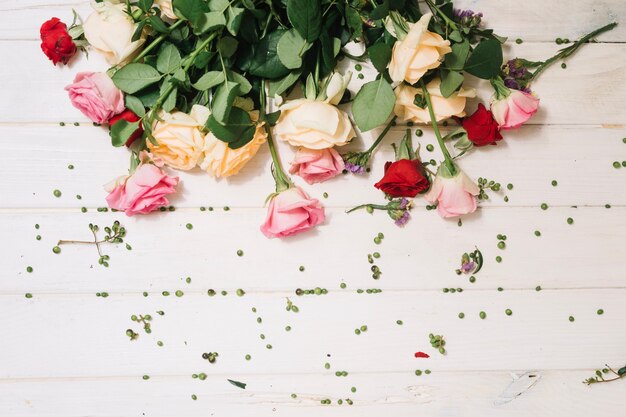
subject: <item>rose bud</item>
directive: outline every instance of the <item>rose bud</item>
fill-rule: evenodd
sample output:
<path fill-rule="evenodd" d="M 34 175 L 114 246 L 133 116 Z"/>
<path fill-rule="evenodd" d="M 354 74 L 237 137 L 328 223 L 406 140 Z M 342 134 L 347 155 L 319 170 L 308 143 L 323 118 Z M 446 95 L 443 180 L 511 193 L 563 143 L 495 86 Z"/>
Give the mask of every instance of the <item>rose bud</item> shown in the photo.
<path fill-rule="evenodd" d="M 450 175 L 445 168 L 440 168 L 433 184 L 429 192 L 425 195 L 425 199 L 432 204 L 437 203 L 437 207 L 439 215 L 444 218 L 457 217 L 466 214 L 473 213 L 477 207 L 477 202 L 475 196 L 479 194 L 479 187 L 464 173 L 457 167 L 455 167 L 457 172 L 453 175 Z"/>
<path fill-rule="evenodd" d="M 74 55 L 78 50 L 72 38 L 68 32 L 66 24 L 61 22 L 58 18 L 54 17 L 43 23 L 40 29 L 41 44 L 41 48 L 44 53 L 55 65 L 59 62 L 66 64 Z"/>
<path fill-rule="evenodd" d="M 502 129 L 508 129 L 517 128 L 526 122 L 537 112 L 539 105 L 539 100 L 531 94 L 517 90 L 509 90 L 509 95 L 505 97 L 492 101 L 491 108 L 494 118 Z"/>
<path fill-rule="evenodd" d="M 273 196 L 270 201 L 265 222 L 260 229 L 267 238 L 281 238 L 303 232 L 324 222 L 325 218 L 325 214 L 323 208 L 317 199 L 311 199 L 303 190 L 298 187 L 291 187 Z"/>
<path fill-rule="evenodd" d="M 480 102 L 477 109 L 473 114 L 462 121 L 462 125 L 468 135 L 468 139 L 477 147 L 485 146 L 490 144 L 495 145 L 497 141 L 502 139 L 499 126 L 495 120 L 492 113 Z"/>
<path fill-rule="evenodd" d="M 95 123 L 103 123 L 107 122 L 115 115 L 125 110 L 123 94 L 115 85 L 109 76 L 104 73 L 82 72 L 76 75 L 73 83 L 64 88 L 68 93 L 73 106 L 77 108 L 87 117 Z"/>
<path fill-rule="evenodd" d="M 325 181 L 334 177 L 342 172 L 344 168 L 344 162 L 341 156 L 335 149 L 331 148 L 317 150 L 313 150 L 301 147 L 296 153 L 290 167 L 290 173 L 299 175 L 309 184 L 317 183 Z"/>
<path fill-rule="evenodd" d="M 416 159 L 411 160 L 407 159 L 401 159 L 394 162 L 386 162 L 384 170 L 385 170 L 383 178 L 378 182 L 374 186 L 392 197 L 414 197 L 418 194 L 426 191 L 431 186 L 420 160 Z"/>

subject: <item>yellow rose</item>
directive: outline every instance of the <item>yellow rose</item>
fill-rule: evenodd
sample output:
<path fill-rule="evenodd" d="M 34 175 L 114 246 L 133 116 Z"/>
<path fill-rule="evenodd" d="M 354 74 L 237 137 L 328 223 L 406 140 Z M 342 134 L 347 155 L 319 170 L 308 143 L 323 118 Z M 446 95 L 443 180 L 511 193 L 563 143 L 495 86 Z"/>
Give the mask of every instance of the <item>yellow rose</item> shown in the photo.
<path fill-rule="evenodd" d="M 105 1 L 101 3 L 93 3 L 94 12 L 89 16 L 83 24 L 84 34 L 86 39 L 92 47 L 104 55 L 109 64 L 116 65 L 128 61 L 138 50 L 145 43 L 145 36 L 142 32 L 141 38 L 136 41 L 132 42 L 132 37 L 138 25 L 132 19 L 126 12 L 127 5 L 123 3 L 118 4 L 109 1 Z"/>
<path fill-rule="evenodd" d="M 281 115 L 274 129 L 277 138 L 287 142 L 294 146 L 299 146 L 309 149 L 322 149 L 344 145 L 356 135 L 347 114 L 330 103 L 306 99 L 296 99 L 281 106 Z"/>
<path fill-rule="evenodd" d="M 164 121 L 157 121 L 154 125 L 152 134 L 159 145 L 155 145 L 149 140 L 145 142 L 155 158 L 159 158 L 170 167 L 182 170 L 190 170 L 196 166 L 201 158 L 204 145 L 204 135 L 201 130 L 209 116 L 209 111 L 205 106 L 194 105 L 189 115 L 179 111 L 171 113 L 163 113 L 158 116 Z"/>
<path fill-rule="evenodd" d="M 205 144 L 203 152 L 204 158 L 199 166 L 210 175 L 217 178 L 235 175 L 254 157 L 262 144 L 266 142 L 267 137 L 267 133 L 264 127 L 264 123 L 257 124 L 253 139 L 245 145 L 237 149 L 228 148 L 228 144 L 216 138 L 212 133 L 208 133 L 205 138 Z M 249 114 L 255 123 L 258 119 L 258 111 L 254 111 Z"/>
<path fill-rule="evenodd" d="M 389 64 L 389 72 L 391 79 L 395 82 L 406 81 L 411 84 L 416 83 L 428 70 L 436 68 L 440 66 L 443 55 L 451 52 L 450 43 L 448 40 L 444 40 L 440 35 L 427 30 L 432 15 L 430 13 L 422 16 L 418 22 L 414 23 L 408 23 L 409 27 L 409 31 L 404 39 L 396 41 L 393 48 L 391 60 Z"/>
<path fill-rule="evenodd" d="M 158 6 L 160 9 L 163 15 L 172 20 L 177 20 L 178 18 L 173 11 L 172 0 L 154 0 L 154 4 Z"/>
<path fill-rule="evenodd" d="M 431 97 L 432 105 L 436 120 L 440 121 L 454 116 L 459 117 L 465 116 L 465 112 L 466 98 L 476 96 L 476 91 L 473 89 L 461 89 L 447 98 L 443 97 L 440 90 L 440 85 L 441 81 L 437 78 L 428 83 L 426 87 Z M 403 83 L 395 89 L 396 101 L 394 108 L 394 113 L 398 116 L 401 121 L 410 121 L 418 123 L 431 123 L 428 107 L 421 108 L 415 105 L 414 101 L 416 95 L 422 95 L 422 90 Z"/>

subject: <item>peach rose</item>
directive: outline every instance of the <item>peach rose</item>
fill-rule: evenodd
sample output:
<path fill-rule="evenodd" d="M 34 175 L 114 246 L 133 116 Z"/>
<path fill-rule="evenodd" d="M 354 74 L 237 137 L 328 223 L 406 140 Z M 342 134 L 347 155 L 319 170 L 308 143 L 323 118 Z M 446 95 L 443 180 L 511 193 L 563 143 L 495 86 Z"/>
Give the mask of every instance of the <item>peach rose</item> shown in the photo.
<path fill-rule="evenodd" d="M 473 89 L 467 89 L 462 88 L 447 98 L 443 97 L 440 90 L 440 79 L 436 78 L 427 84 L 426 87 L 430 95 L 435 117 L 437 121 L 445 120 L 451 117 L 464 117 L 466 101 L 467 97 L 475 97 L 477 92 Z M 428 107 L 421 108 L 414 104 L 415 95 L 422 95 L 422 90 L 403 83 L 395 88 L 396 100 L 394 108 L 394 113 L 398 116 L 401 121 L 410 121 L 418 123 L 431 123 Z"/>
<path fill-rule="evenodd" d="M 201 158 L 205 143 L 204 135 L 201 130 L 209 116 L 208 108 L 198 105 L 194 105 L 189 115 L 179 111 L 159 114 L 162 121 L 158 121 L 154 124 L 152 135 L 159 145 L 154 145 L 151 140 L 146 141 L 147 147 L 154 156 L 161 159 L 168 166 L 182 170 L 190 170 L 196 166 Z"/>
<path fill-rule="evenodd" d="M 311 199 L 300 187 L 291 187 L 286 190 L 276 194 L 271 198 L 265 222 L 260 229 L 267 238 L 280 238 L 300 233 L 324 222 L 325 218 L 325 214 L 323 208 L 317 199 Z"/>
<path fill-rule="evenodd" d="M 132 41 L 133 35 L 137 28 L 138 24 L 126 13 L 127 7 L 126 3 L 116 3 L 106 0 L 100 3 L 92 2 L 92 6 L 95 11 L 87 18 L 83 24 L 84 34 L 86 39 L 92 47 L 105 56 L 106 60 L 112 65 L 116 65 L 127 62 L 138 50 L 144 43 L 146 38 L 143 32 L 139 40 Z"/>
<path fill-rule="evenodd" d="M 111 117 L 125 110 L 123 93 L 117 88 L 109 76 L 104 73 L 81 72 L 76 75 L 73 83 L 64 88 L 68 93 L 73 106 L 80 110 L 83 114 L 95 123 L 106 123 Z"/>
<path fill-rule="evenodd" d="M 205 138 L 205 143 L 203 151 L 204 158 L 200 164 L 200 167 L 212 176 L 217 178 L 235 175 L 255 156 L 262 144 L 266 142 L 268 136 L 263 123 L 257 124 L 253 139 L 245 145 L 237 149 L 228 148 L 228 144 L 216 138 L 212 133 L 208 133 Z M 258 119 L 258 111 L 250 112 L 252 120 L 256 122 Z"/>
<path fill-rule="evenodd" d="M 178 177 L 170 177 L 158 167 L 152 164 L 140 164 L 132 175 L 121 177 L 111 183 L 106 185 L 105 188 L 110 194 L 105 198 L 110 208 L 125 212 L 129 216 L 137 214 L 144 214 L 155 210 L 162 206 L 168 205 L 169 202 L 166 196 L 175 192 L 175 188 L 179 181 Z"/>
<path fill-rule="evenodd" d="M 539 99 L 528 93 L 522 91 L 511 89 L 510 93 L 507 97 L 491 101 L 491 108 L 494 118 L 498 124 L 502 129 L 508 129 L 517 128 L 528 121 L 537 111 L 539 106 Z"/>
<path fill-rule="evenodd" d="M 432 14 L 429 13 L 422 16 L 418 22 L 414 23 L 408 23 L 409 31 L 404 39 L 396 41 L 393 47 L 391 60 L 388 67 L 391 79 L 396 82 L 406 81 L 411 84 L 416 83 L 428 70 L 440 67 L 443 55 L 451 52 L 450 43 L 448 40 L 444 40 L 440 35 L 427 30 Z"/>
<path fill-rule="evenodd" d="M 172 4 L 172 0 L 154 0 L 154 4 L 158 6 L 160 9 L 163 15 L 172 20 L 177 20 L 178 16 L 174 13 Z"/>
<path fill-rule="evenodd" d="M 274 129 L 277 138 L 287 142 L 294 146 L 298 146 L 310 149 L 322 149 L 345 145 L 356 135 L 347 114 L 330 103 L 303 98 L 287 102 L 281 106 L 281 115 Z"/>
<path fill-rule="evenodd" d="M 304 148 L 300 148 L 296 153 L 290 167 L 290 173 L 299 175 L 309 184 L 317 183 L 325 181 L 334 177 L 342 172 L 344 168 L 344 162 L 340 154 L 335 149 L 330 148 L 319 150 L 313 150 Z"/>
<path fill-rule="evenodd" d="M 440 216 L 445 218 L 456 217 L 466 214 L 473 213 L 477 207 L 476 197 L 480 191 L 478 186 L 463 172 L 457 167 L 457 172 L 454 176 L 444 175 L 445 167 L 438 169 L 437 175 L 428 193 L 423 197 L 432 204 L 437 203 L 437 209 Z"/>

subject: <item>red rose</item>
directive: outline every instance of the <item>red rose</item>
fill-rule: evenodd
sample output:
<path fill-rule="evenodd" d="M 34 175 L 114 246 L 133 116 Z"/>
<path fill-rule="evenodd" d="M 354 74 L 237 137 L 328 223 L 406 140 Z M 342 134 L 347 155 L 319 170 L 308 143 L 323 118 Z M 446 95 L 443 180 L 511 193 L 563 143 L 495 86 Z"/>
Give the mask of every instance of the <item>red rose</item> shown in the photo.
<path fill-rule="evenodd" d="M 394 162 L 387 162 L 385 165 L 385 173 L 382 179 L 374 186 L 392 197 L 415 197 L 418 193 L 425 192 L 430 187 L 430 183 L 425 174 L 421 161 L 417 160 L 402 159 Z"/>
<path fill-rule="evenodd" d="M 123 112 L 116 115 L 111 118 L 108 123 L 111 127 L 117 122 L 122 119 L 132 123 L 141 119 L 136 114 L 126 108 Z M 137 129 L 127 140 L 126 145 L 128 147 L 138 138 L 140 138 L 143 133 L 143 129 L 140 123 Z"/>
<path fill-rule="evenodd" d="M 463 127 L 467 132 L 469 140 L 477 147 L 485 146 L 491 144 L 495 145 L 497 141 L 502 139 L 499 126 L 495 120 L 491 111 L 487 110 L 484 105 L 480 103 L 477 110 L 470 116 L 464 119 L 462 123 Z"/>
<path fill-rule="evenodd" d="M 42 39 L 41 48 L 44 53 L 55 65 L 59 62 L 66 64 L 72 56 L 76 53 L 77 49 L 72 37 L 68 33 L 66 24 L 61 22 L 58 18 L 54 17 L 42 24 L 40 29 L 41 41 Z"/>

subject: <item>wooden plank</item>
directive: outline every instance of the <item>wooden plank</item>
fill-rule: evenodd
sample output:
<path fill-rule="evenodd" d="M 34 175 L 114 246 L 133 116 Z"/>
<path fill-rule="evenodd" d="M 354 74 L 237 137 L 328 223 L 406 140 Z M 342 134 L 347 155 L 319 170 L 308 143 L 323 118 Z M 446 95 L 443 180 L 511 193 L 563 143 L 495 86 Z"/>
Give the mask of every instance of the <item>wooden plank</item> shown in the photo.
<path fill-rule="evenodd" d="M 4 335 L 0 365 L 2 378 L 103 378 L 113 376 L 168 375 L 189 376 L 198 373 L 229 375 L 238 380 L 238 374 L 275 374 L 319 374 L 349 382 L 353 373 L 414 372 L 415 368 L 441 371 L 544 370 L 591 369 L 606 363 L 623 365 L 623 338 L 620 332 L 607 333 L 607 329 L 619 329 L 623 322 L 623 300 L 626 290 L 606 290 L 525 292 L 510 291 L 475 294 L 459 297 L 434 292 L 381 294 L 370 297 L 358 294 L 334 294 L 290 298 L 300 309 L 298 313 L 285 311 L 285 296 L 278 294 L 218 295 L 212 298 L 199 294 L 186 294 L 182 297 L 127 295 L 99 299 L 92 295 L 79 297 L 67 295 L 51 296 L 35 294 L 31 300 L 20 296 L 2 296 L 0 321 Z M 129 320 L 132 314 L 152 314 L 151 335 L 143 334 L 141 326 Z M 441 355 L 429 345 L 428 333 L 445 335 L 447 355 Z M 213 365 L 201 357 L 203 352 L 218 352 L 219 357 Z M 132 343 L 124 332 L 130 327 L 141 334 Z M 427 359 L 414 358 L 415 351 L 424 351 L 432 356 Z M 367 331 L 357 336 L 354 329 L 367 324 Z M 348 371 L 347 377 L 335 377 L 335 371 Z M 487 312 L 487 319 L 479 319 L 479 311 Z M 606 310 L 602 316 L 595 313 L 598 307 Z M 460 312 L 467 314 L 463 321 L 456 316 Z M 514 312 L 510 317 L 504 313 L 508 307 Z M 286 325 L 291 325 L 292 331 L 284 331 Z M 329 371 L 324 368 L 326 362 L 331 364 Z M 570 315 L 576 318 L 575 323 L 568 320 Z M 253 358 L 245 361 L 246 353 Z"/>
<path fill-rule="evenodd" d="M 622 0 L 604 0 L 594 2 L 592 8 L 586 1 L 569 2 L 533 0 L 526 0 L 523 7 L 517 7 L 512 14 L 510 4 L 499 0 L 455 0 L 455 7 L 472 9 L 477 12 L 483 12 L 486 26 L 495 29 L 498 34 L 509 37 L 513 40 L 520 37 L 525 41 L 554 41 L 557 37 L 574 39 L 612 21 L 623 22 L 624 6 Z M 52 3 L 42 0 L 1 0 L 0 9 L 5 23 L 0 29 L 0 39 L 37 39 L 40 24 L 51 17 L 56 16 L 69 23 L 72 19 L 71 8 L 76 9 L 84 19 L 90 14 L 89 0 L 56 0 Z M 620 25 L 611 32 L 603 35 L 597 39 L 609 42 L 626 42 L 626 26 Z M 423 11 L 426 7 L 421 5 Z"/>
<path fill-rule="evenodd" d="M 470 293 L 474 290 L 516 289 L 555 288 L 625 288 L 626 280 L 623 269 L 626 221 L 625 208 L 551 208 L 546 211 L 534 208 L 485 209 L 476 215 L 465 218 L 460 228 L 455 221 L 444 221 L 431 211 L 416 208 L 408 225 L 400 230 L 383 212 L 370 216 L 364 212 L 347 215 L 340 209 L 327 209 L 328 223 L 306 234 L 283 240 L 267 240 L 258 229 L 265 216 L 265 209 L 233 209 L 229 211 L 200 212 L 196 209 L 129 219 L 120 214 L 100 213 L 26 213 L 1 215 L 2 234 L 12 239 L 3 248 L 3 255 L 11 262 L 0 262 L 0 293 L 12 295 L 35 294 L 87 294 L 94 298 L 96 292 L 105 291 L 111 294 L 174 291 L 178 289 L 204 295 L 208 289 L 235 291 L 239 287 L 248 292 L 276 292 L 289 297 L 298 288 L 324 288 L 337 293 L 341 282 L 346 282 L 349 292 L 370 288 L 401 291 L 432 290 L 440 292 L 443 287 L 463 288 Z M 112 223 L 119 218 L 128 231 L 127 241 L 132 245 L 132 252 L 120 247 L 103 246 L 103 252 L 111 256 L 109 269 L 99 266 L 96 248 L 84 245 L 63 246 L 61 255 L 54 254 L 51 249 L 59 239 L 89 240 L 92 236 L 87 226 L 91 222 L 103 227 Z M 455 274 L 461 255 L 476 248 L 483 252 L 485 264 L 473 284 Z M 382 255 L 376 262 L 383 273 L 379 280 L 373 280 L 367 255 L 376 252 Z M 507 235 L 506 250 L 497 249 L 497 234 Z M 372 239 L 380 232 L 385 234 L 384 242 L 377 246 Z M 462 299 L 466 294 L 444 294 L 451 300 Z M 183 283 L 186 276 L 192 277 L 193 285 Z M 35 268 L 33 273 L 26 273 L 27 265 Z M 574 218 L 574 224 L 567 225 L 567 217 Z M 236 254 L 239 248 L 245 253 L 241 258 Z M 534 230 L 541 230 L 541 238 L 534 235 Z M 502 263 L 495 262 L 495 256 L 502 256 Z M 360 294 L 364 299 L 378 295 Z M 43 237 L 41 241 L 34 240 L 37 233 Z M 185 228 L 188 223 L 193 225 L 192 231 Z"/>
<path fill-rule="evenodd" d="M 557 66 L 544 74 L 534 86 L 543 103 L 539 112 L 532 120 L 533 124 L 603 125 L 624 125 L 624 108 L 622 104 L 626 98 L 626 66 L 622 57 L 626 52 L 626 44 L 591 44 L 568 60 L 568 67 L 564 70 Z M 109 68 L 97 54 L 91 54 L 88 60 L 82 57 L 71 66 L 60 69 L 52 67 L 42 54 L 36 41 L 0 41 L 0 55 L 5 56 L 20 56 L 21 66 L 12 65 L 0 67 L 0 76 L 9 80 L 21 80 L 19 88 L 6 90 L 0 98 L 0 123 L 50 122 L 59 123 L 87 122 L 86 118 L 71 106 L 63 87 L 72 81 L 77 71 L 101 71 Z M 558 48 L 555 44 L 527 44 L 509 46 L 505 52 L 509 58 L 519 55 L 531 60 L 545 59 L 555 54 Z M 487 83 L 473 79 L 470 84 L 478 87 L 480 101 L 489 102 L 493 91 Z M 354 91 L 364 82 L 371 78 L 373 74 L 370 64 L 362 65 L 365 76 L 363 80 L 354 77 L 350 88 Z M 345 60 L 340 68 L 343 72 L 347 69 L 356 70 Z M 477 99 L 468 104 L 468 112 L 477 106 Z M 33 100 L 28 97 L 37 97 L 37 107 L 33 108 Z M 24 68 L 30 69 L 25 73 Z"/>
<path fill-rule="evenodd" d="M 494 406 L 494 402 L 512 379 L 508 372 L 434 372 L 428 376 L 417 377 L 410 372 L 378 374 L 368 373 L 350 375 L 349 381 L 329 376 L 292 374 L 267 376 L 221 374 L 208 376 L 205 381 L 192 380 L 188 377 L 154 377 L 144 382 L 140 377 L 107 379 L 33 380 L 0 383 L 0 413 L 14 417 L 47 416 L 80 417 L 93 414 L 96 409 L 99 416 L 108 417 L 144 415 L 154 417 L 180 415 L 184 409 L 184 416 L 240 416 L 244 415 L 301 416 L 341 416 L 357 414 L 361 416 L 378 416 L 391 413 L 398 417 L 421 415 L 438 416 L 454 415 L 495 417 L 504 415 L 514 417 L 566 415 L 570 417 L 581 417 L 596 413 L 609 414 L 623 406 L 623 383 L 618 382 L 589 388 L 579 382 L 594 371 L 588 370 L 542 372 L 541 381 L 510 403 Z M 225 379 L 230 377 L 239 378 L 248 383 L 246 390 L 240 390 L 228 384 Z M 321 399 L 332 399 L 332 405 L 320 405 Z M 352 407 L 346 404 L 347 397 L 353 401 Z M 351 386 L 358 388 L 356 394 L 350 391 Z M 191 399 L 192 394 L 197 394 L 197 402 Z M 343 405 L 337 405 L 337 399 L 343 399 Z"/>
<path fill-rule="evenodd" d="M 586 127 L 528 126 L 517 131 L 505 133 L 506 138 L 497 146 L 477 149 L 459 163 L 474 179 L 481 176 L 501 182 L 503 190 L 492 195 L 491 200 L 482 204 L 487 207 L 538 206 L 544 202 L 554 206 L 590 205 L 597 206 L 626 204 L 625 168 L 615 169 L 612 164 L 626 159 L 626 145 L 622 142 L 626 129 L 617 129 Z M 129 160 L 127 150 L 111 148 L 107 131 L 103 127 L 83 126 L 6 126 L 0 126 L 0 137 L 7 138 L 0 173 L 4 179 L 1 208 L 73 208 L 106 206 L 102 185 L 127 172 Z M 274 186 L 270 171 L 271 160 L 266 145 L 238 176 L 217 181 L 197 169 L 190 173 L 172 171 L 182 179 L 181 191 L 171 201 L 177 207 L 223 206 L 240 207 L 261 207 Z M 381 202 L 383 195 L 372 185 L 382 177 L 384 162 L 395 158 L 390 143 L 398 143 L 406 130 L 398 127 L 390 133 L 372 160 L 372 173 L 363 176 L 345 175 L 322 184 L 310 186 L 294 175 L 294 180 L 330 207 L 348 208 L 367 202 Z M 440 152 L 427 152 L 426 145 L 436 143 L 432 130 L 424 128 L 424 134 L 420 139 L 413 135 L 414 145 L 421 144 L 422 158 L 440 160 Z M 378 130 L 354 141 L 345 150 L 365 149 L 372 142 Z M 293 148 L 281 143 L 279 149 L 286 168 L 292 159 Z M 63 194 L 59 199 L 53 195 L 53 189 L 60 189 Z M 424 199 L 416 199 L 414 203 L 422 208 L 425 204 Z M 508 182 L 514 185 L 513 191 L 505 189 Z M 551 186 L 551 180 L 558 180 L 558 187 Z M 324 191 L 330 196 L 326 199 L 321 198 Z M 70 164 L 75 165 L 73 170 L 67 169 Z M 502 200 L 506 194 L 508 203 Z"/>

